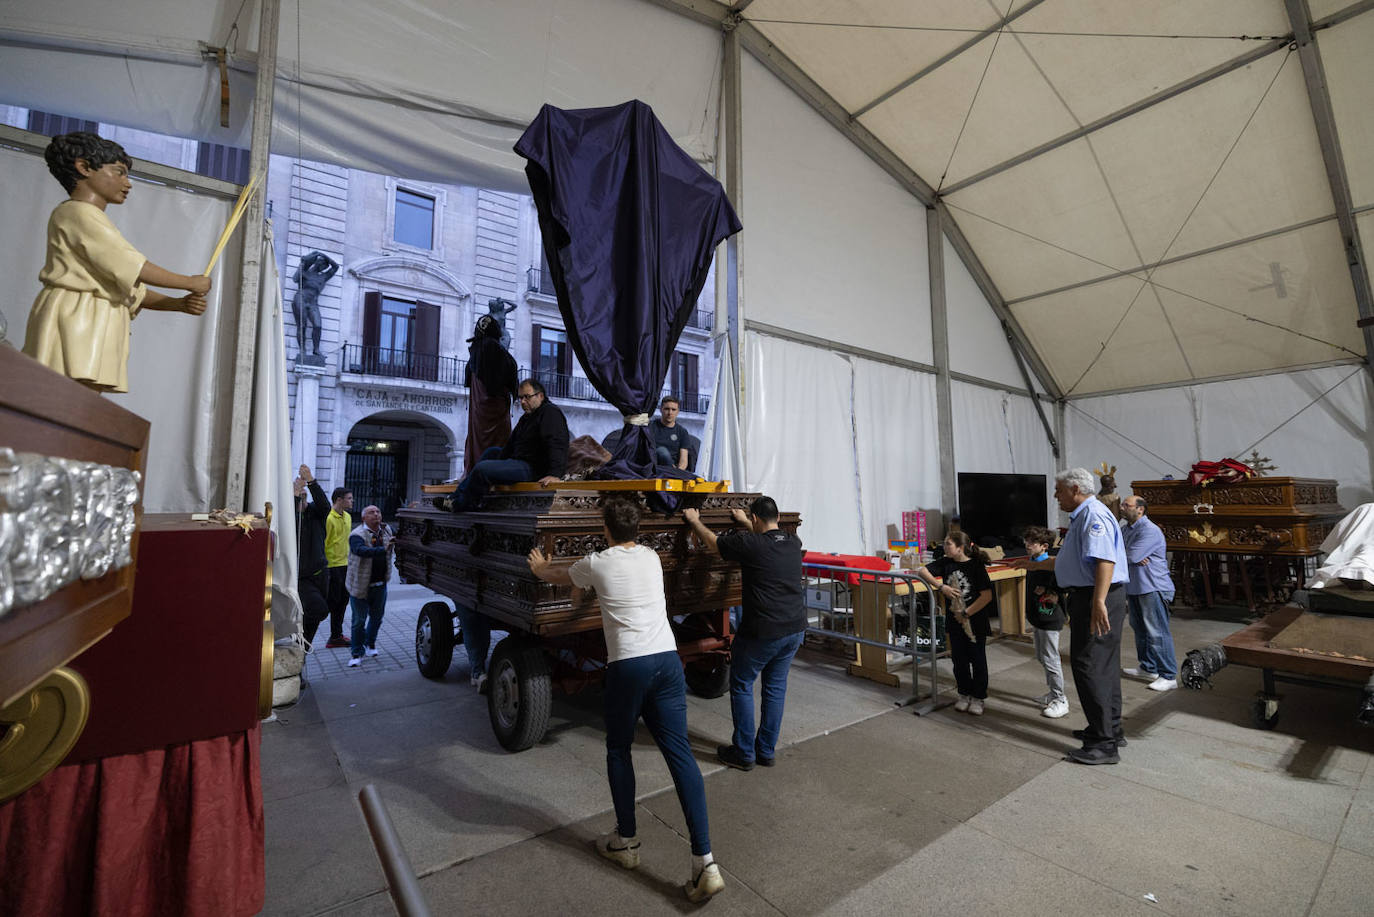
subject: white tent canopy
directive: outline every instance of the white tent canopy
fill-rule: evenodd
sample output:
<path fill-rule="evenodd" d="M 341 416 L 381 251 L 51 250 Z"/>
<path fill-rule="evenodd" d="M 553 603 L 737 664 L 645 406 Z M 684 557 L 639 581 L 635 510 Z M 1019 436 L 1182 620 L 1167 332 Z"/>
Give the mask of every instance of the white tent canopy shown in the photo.
<path fill-rule="evenodd" d="M 1331 0 L 1074 0 L 741 0 L 731 8 L 711 0 L 516 0 L 479 4 L 382 0 L 363 6 L 280 0 L 273 151 L 418 178 L 523 190 L 522 164 L 509 147 L 542 103 L 584 108 L 643 98 L 686 149 L 729 182 L 745 225 L 738 247 L 739 410 L 745 488 L 766 490 L 805 516 L 807 542 L 818 548 L 872 550 L 903 508 L 951 508 L 953 471 L 1052 472 L 1058 465 L 1117 463 L 1121 482 L 1183 472 L 1194 461 L 1256 448 L 1287 474 L 1336 477 L 1347 506 L 1374 498 L 1368 430 L 1374 403 L 1367 360 L 1374 329 L 1355 326 L 1370 310 L 1368 261 L 1359 237 L 1374 231 L 1374 2 Z M 10 0 L 0 21 L 0 101 L 247 146 L 260 0 L 135 0 L 127 4 Z M 219 71 L 202 47 L 230 47 L 231 127 L 219 127 Z M 739 151 L 739 175 L 726 174 L 727 148 Z M 746 51 L 732 83 L 732 47 Z"/>

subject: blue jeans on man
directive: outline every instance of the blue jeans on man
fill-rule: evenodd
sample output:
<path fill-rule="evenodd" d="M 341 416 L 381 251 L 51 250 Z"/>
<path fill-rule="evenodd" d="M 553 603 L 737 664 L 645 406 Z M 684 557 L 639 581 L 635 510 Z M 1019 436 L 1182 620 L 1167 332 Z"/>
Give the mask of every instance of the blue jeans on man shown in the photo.
<path fill-rule="evenodd" d="M 455 602 L 455 608 L 462 631 L 463 644 L 469 660 L 471 676 L 476 677 L 486 673 L 487 658 L 491 641 L 491 622 L 489 618 L 477 611 L 460 603 Z"/>
<path fill-rule="evenodd" d="M 365 649 L 375 649 L 376 638 L 384 615 L 387 593 L 386 582 L 369 585 L 366 599 L 350 596 L 351 618 L 351 654 L 353 658 L 363 657 Z"/>
<path fill-rule="evenodd" d="M 732 742 L 746 764 L 758 760 L 770 761 L 774 757 L 782 723 L 789 668 L 803 641 L 804 631 L 770 640 L 736 637 L 731 646 L 730 691 L 734 730 Z M 753 686 L 756 679 L 760 680 L 761 703 L 759 725 L 755 732 Z"/>
<path fill-rule="evenodd" d="M 703 781 L 687 735 L 686 684 L 679 654 L 671 651 L 612 662 L 606 668 L 604 699 L 608 776 L 620 837 L 630 838 L 636 835 L 635 800 L 635 777 L 631 754 L 637 720 L 642 716 L 669 768 L 686 821 L 693 855 L 710 853 L 707 807 Z"/>
<path fill-rule="evenodd" d="M 489 447 L 467 476 L 459 485 L 454 497 L 454 508 L 460 510 L 475 510 L 491 485 L 516 483 L 534 480 L 533 468 L 529 463 L 521 460 L 500 458 L 501 447 Z"/>
<path fill-rule="evenodd" d="M 1129 617 L 1134 634 L 1139 668 L 1165 679 L 1175 679 L 1177 675 L 1176 655 L 1169 624 L 1169 607 L 1174 597 L 1174 592 L 1156 591 L 1137 595 L 1128 595 Z"/>

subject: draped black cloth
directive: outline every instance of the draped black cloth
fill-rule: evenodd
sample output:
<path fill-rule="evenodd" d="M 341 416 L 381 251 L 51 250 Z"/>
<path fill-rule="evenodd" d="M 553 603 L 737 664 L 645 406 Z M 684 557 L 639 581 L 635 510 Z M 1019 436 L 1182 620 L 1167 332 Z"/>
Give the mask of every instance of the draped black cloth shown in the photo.
<path fill-rule="evenodd" d="M 716 245 L 742 228 L 720 184 L 677 146 L 645 103 L 635 100 L 614 107 L 565 111 L 546 104 L 514 147 L 527 161 L 526 172 L 537 209 L 547 261 L 570 343 L 594 388 L 626 416 L 654 412 L 675 346 L 704 285 Z M 670 466 L 655 465 L 652 439 L 645 427 L 627 424 L 604 472 L 611 477 L 695 477 Z"/>

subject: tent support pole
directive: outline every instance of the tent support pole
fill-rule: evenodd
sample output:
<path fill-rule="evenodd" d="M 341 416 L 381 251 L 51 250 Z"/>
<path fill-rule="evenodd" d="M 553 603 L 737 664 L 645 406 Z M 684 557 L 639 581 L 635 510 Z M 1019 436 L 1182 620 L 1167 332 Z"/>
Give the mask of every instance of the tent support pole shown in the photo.
<path fill-rule="evenodd" d="M 261 271 L 261 245 L 265 195 L 265 191 L 252 196 L 243 218 L 243 239 L 240 278 L 240 302 L 236 338 L 224 506 L 238 510 L 251 509 L 244 506 L 247 484 L 249 438 L 253 411 L 252 401 Z M 280 9 L 279 0 L 262 0 L 256 82 L 254 94 L 249 176 L 265 173 L 269 160 Z"/>
<path fill-rule="evenodd" d="M 944 254 L 941 209 L 930 206 L 926 211 L 933 358 L 936 371 L 936 400 L 941 499 L 944 531 L 949 531 L 949 525 L 957 510 L 957 496 L 949 355 L 948 324 L 944 262 Z"/>
<path fill-rule="evenodd" d="M 741 53 L 737 32 L 728 29 L 723 37 L 722 94 L 722 115 L 725 122 L 723 131 L 725 148 L 726 193 L 737 215 L 743 222 L 742 131 Z M 746 409 L 743 386 L 741 332 L 743 321 L 739 281 L 740 259 L 740 237 L 736 234 L 728 238 L 725 245 L 727 324 L 728 343 L 733 375 L 731 381 L 740 423 L 742 428 Z M 746 449 L 741 442 L 741 452 Z M 741 488 L 745 482 L 737 482 Z"/>
<path fill-rule="evenodd" d="M 1311 109 L 1336 210 L 1336 216 L 1350 273 L 1359 315 L 1363 319 L 1374 317 L 1374 305 L 1357 222 L 1352 213 L 1353 204 L 1320 51 L 1313 37 L 1307 0 L 1285 0 L 1285 8 L 1297 43 Z M 1365 347 L 1365 369 L 1374 381 L 1374 326 L 1366 325 L 1362 330 Z"/>

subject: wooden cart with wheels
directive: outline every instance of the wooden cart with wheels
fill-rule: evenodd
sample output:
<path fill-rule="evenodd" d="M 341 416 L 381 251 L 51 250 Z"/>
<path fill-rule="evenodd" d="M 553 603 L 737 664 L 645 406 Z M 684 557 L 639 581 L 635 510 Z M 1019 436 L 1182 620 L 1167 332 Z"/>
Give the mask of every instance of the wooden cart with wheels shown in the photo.
<path fill-rule="evenodd" d="M 758 494 L 730 493 L 727 482 L 652 480 L 563 482 L 548 491 L 527 483 L 496 489 L 485 498 L 480 512 L 451 513 L 429 505 L 400 510 L 396 557 L 401 580 L 426 586 L 449 599 L 480 612 L 508 634 L 496 647 L 488 670 L 487 699 L 493 732 L 504 749 L 517 752 L 538 743 L 546 732 L 555 690 L 573 692 L 601 679 L 607 659 L 596 595 L 571 586 L 556 586 L 537 579 L 528 569 L 527 554 L 536 546 L 557 565 L 569 566 L 584 555 L 606 548 L 600 511 L 604 500 L 615 495 L 646 503 L 637 542 L 656 551 L 662 563 L 668 610 L 689 688 L 702 697 L 720 697 L 728 688 L 731 630 L 728 610 L 741 602 L 740 569 L 697 543 L 680 516 L 647 509 L 647 494 L 673 491 L 684 505 L 699 508 L 704 523 L 718 534 L 737 529 L 730 512 L 748 507 Z M 444 602 L 429 602 L 421 609 L 416 626 L 416 662 L 422 676 L 442 679 L 461 638 L 453 610 Z M 779 526 L 795 533 L 799 520 L 795 513 L 783 513 Z M 429 499 L 449 493 L 452 487 L 426 487 Z"/>

